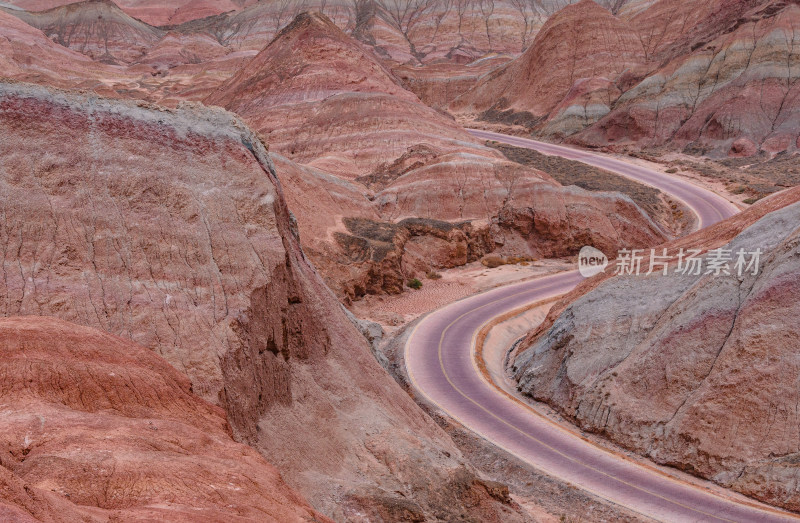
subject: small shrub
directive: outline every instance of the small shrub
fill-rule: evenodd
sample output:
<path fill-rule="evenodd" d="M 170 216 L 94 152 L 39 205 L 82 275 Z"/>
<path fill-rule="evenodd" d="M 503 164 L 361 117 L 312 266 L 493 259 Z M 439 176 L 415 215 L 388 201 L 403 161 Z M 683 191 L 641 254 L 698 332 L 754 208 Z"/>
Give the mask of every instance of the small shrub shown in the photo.
<path fill-rule="evenodd" d="M 426 278 L 433 280 L 437 280 L 442 278 L 442 276 L 439 272 L 431 271 L 426 274 Z"/>
<path fill-rule="evenodd" d="M 413 278 L 406 283 L 408 287 L 413 289 L 418 290 L 422 288 L 423 284 L 418 278 Z"/>
<path fill-rule="evenodd" d="M 528 265 L 528 262 L 535 261 L 534 259 L 528 256 L 512 256 L 505 258 L 499 256 L 491 255 L 489 256 L 485 256 L 481 261 L 482 265 L 488 268 L 495 268 L 504 265 L 510 265 L 517 264 Z"/>
<path fill-rule="evenodd" d="M 731 190 L 731 193 L 737 195 L 744 193 L 746 191 L 746 187 L 744 185 L 740 185 Z"/>
<path fill-rule="evenodd" d="M 486 256 L 481 260 L 481 264 L 488 268 L 495 268 L 501 266 L 505 264 L 504 258 L 497 256 Z"/>
<path fill-rule="evenodd" d="M 674 174 L 678 172 L 678 169 L 673 167 L 666 170 L 665 172 L 669 174 Z"/>
<path fill-rule="evenodd" d="M 761 198 L 759 197 L 753 197 L 743 200 L 743 203 L 750 205 L 754 204 L 755 203 Z"/>
<path fill-rule="evenodd" d="M 513 256 L 515 257 L 510 257 L 505 260 L 505 263 L 509 265 L 512 264 L 520 264 L 532 261 L 534 261 L 533 259 L 527 256 Z"/>

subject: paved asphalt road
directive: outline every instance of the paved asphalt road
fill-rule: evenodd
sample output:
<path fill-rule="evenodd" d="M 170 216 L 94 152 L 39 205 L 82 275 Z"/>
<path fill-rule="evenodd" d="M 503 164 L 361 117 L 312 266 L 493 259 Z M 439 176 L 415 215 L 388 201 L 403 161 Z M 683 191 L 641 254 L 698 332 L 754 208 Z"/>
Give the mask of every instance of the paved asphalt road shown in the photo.
<path fill-rule="evenodd" d="M 735 206 L 717 194 L 699 187 L 684 179 L 673 177 L 623 161 L 582 150 L 481 130 L 467 130 L 475 137 L 487 140 L 493 140 L 520 147 L 533 149 L 546 154 L 556 155 L 605 169 L 655 187 L 687 204 L 699 218 L 699 228 L 704 228 L 735 214 L 739 211 Z"/>
<path fill-rule="evenodd" d="M 543 417 L 521 402 L 510 398 L 484 379 L 476 366 L 473 355 L 475 336 L 482 326 L 498 316 L 531 303 L 567 292 L 582 280 L 576 270 L 499 288 L 455 302 L 430 314 L 419 323 L 407 341 L 405 359 L 411 381 L 416 389 L 451 416 L 484 438 L 540 469 L 608 500 L 655 519 L 673 522 L 707 521 L 724 522 L 799 521 L 795 517 L 734 495 L 721 497 L 704 488 L 676 480 L 652 468 L 642 466 L 590 443 Z M 719 196 L 689 183 L 648 169 L 583 151 L 482 131 L 471 131 L 474 135 L 583 161 L 650 184 L 689 204 L 698 215 L 702 228 L 737 213 L 734 206 Z"/>

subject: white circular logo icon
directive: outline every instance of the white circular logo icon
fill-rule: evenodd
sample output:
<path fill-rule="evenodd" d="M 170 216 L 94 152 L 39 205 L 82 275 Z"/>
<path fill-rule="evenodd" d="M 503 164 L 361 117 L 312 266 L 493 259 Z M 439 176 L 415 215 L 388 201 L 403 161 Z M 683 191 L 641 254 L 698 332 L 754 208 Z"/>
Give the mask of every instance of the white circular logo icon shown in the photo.
<path fill-rule="evenodd" d="M 578 268 L 581 275 L 586 278 L 591 277 L 604 271 L 608 264 L 608 258 L 602 251 L 590 246 L 585 246 L 579 251 L 578 264 Z"/>

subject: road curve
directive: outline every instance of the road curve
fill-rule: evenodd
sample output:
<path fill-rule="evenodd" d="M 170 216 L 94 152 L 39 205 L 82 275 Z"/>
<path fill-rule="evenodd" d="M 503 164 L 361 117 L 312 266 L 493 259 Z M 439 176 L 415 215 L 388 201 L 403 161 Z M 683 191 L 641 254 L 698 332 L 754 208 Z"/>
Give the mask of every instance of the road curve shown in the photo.
<path fill-rule="evenodd" d="M 433 403 L 477 434 L 547 473 L 643 515 L 663 521 L 762 522 L 799 520 L 794 516 L 737 496 L 723 497 L 703 488 L 674 479 L 652 468 L 642 466 L 584 440 L 540 415 L 524 404 L 507 396 L 486 380 L 476 366 L 472 352 L 477 332 L 492 319 L 531 303 L 568 292 L 583 279 L 575 270 L 499 288 L 452 303 L 426 316 L 409 336 L 405 349 L 405 360 L 412 385 Z M 574 149 L 482 131 L 470 131 L 476 136 L 521 146 L 586 162 L 650 184 L 686 202 L 698 215 L 703 227 L 735 214 L 737 208 L 719 196 L 685 181 L 672 178 L 664 174 L 617 160 Z"/>
<path fill-rule="evenodd" d="M 493 140 L 515 146 L 533 149 L 546 154 L 560 156 L 564 158 L 575 160 L 610 171 L 652 186 L 669 194 L 681 201 L 691 208 L 699 218 L 698 228 L 705 228 L 738 212 L 738 207 L 713 192 L 699 187 L 684 179 L 669 176 L 651 169 L 587 151 L 488 131 L 467 129 L 475 137 L 487 140 Z"/>

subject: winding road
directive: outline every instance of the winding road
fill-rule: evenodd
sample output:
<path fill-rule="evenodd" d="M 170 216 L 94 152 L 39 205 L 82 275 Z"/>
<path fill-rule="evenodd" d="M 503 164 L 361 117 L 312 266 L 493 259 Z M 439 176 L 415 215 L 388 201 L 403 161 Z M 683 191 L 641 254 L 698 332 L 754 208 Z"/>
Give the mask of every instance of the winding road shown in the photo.
<path fill-rule="evenodd" d="M 568 292 L 583 279 L 576 270 L 506 286 L 466 298 L 432 312 L 419 323 L 408 338 L 405 349 L 405 359 L 410 380 L 420 393 L 452 417 L 485 439 L 545 472 L 605 499 L 648 517 L 663 521 L 762 522 L 800 520 L 794 516 L 736 495 L 723 496 L 703 487 L 678 480 L 652 467 L 643 466 L 585 440 L 541 415 L 520 400 L 510 397 L 485 378 L 478 368 L 473 354 L 477 333 L 493 319 L 532 303 Z M 473 135 L 572 159 L 609 170 L 655 187 L 686 203 L 697 215 L 701 229 L 739 212 L 735 206 L 718 195 L 684 180 L 672 177 L 644 167 L 584 151 L 491 132 L 472 130 Z"/>

